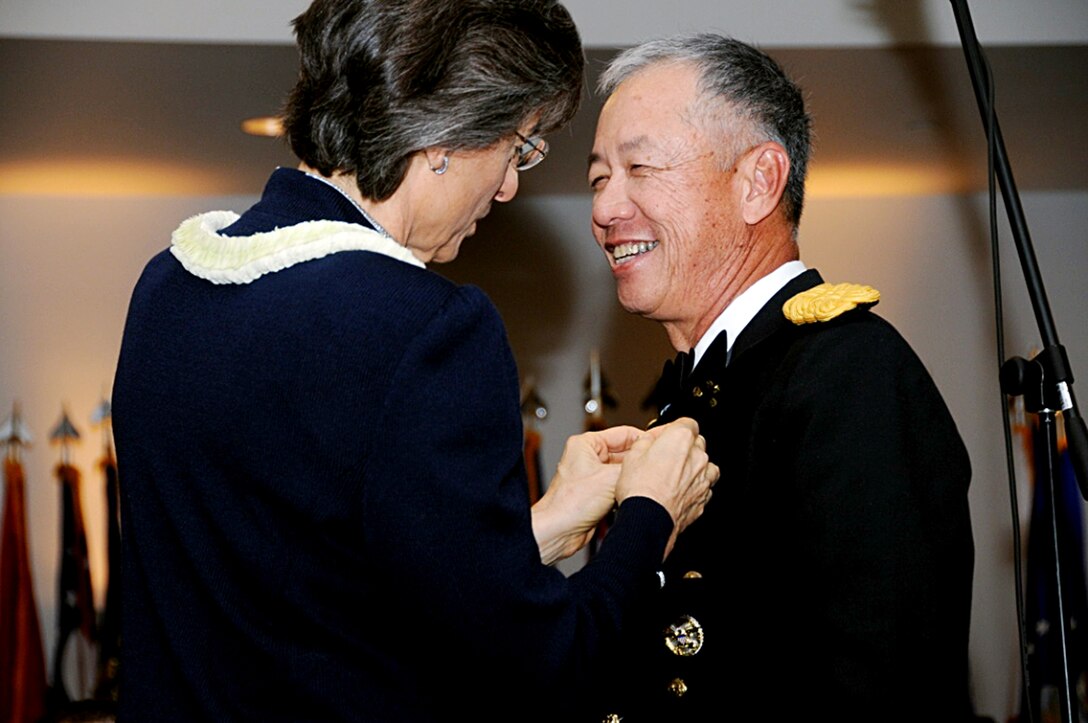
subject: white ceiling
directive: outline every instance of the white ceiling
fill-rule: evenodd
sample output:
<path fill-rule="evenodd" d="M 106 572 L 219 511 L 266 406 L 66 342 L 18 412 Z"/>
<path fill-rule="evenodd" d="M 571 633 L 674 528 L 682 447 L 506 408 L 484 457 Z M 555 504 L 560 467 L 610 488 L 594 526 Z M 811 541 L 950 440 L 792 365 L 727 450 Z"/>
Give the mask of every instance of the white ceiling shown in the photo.
<path fill-rule="evenodd" d="M 692 30 L 717 30 L 745 40 L 776 47 L 871 47 L 892 43 L 959 44 L 950 0 L 659 0 L 565 0 L 589 47 L 622 47 L 653 36 Z M 290 21 L 308 5 L 307 0 L 98 0 L 89 3 L 66 0 L 0 0 L 0 36 L 111 40 L 290 44 Z M 1045 44 L 1082 44 L 1088 41 L 1088 4 L 1082 0 L 974 0 L 969 5 L 981 41 L 996 45 Z"/>

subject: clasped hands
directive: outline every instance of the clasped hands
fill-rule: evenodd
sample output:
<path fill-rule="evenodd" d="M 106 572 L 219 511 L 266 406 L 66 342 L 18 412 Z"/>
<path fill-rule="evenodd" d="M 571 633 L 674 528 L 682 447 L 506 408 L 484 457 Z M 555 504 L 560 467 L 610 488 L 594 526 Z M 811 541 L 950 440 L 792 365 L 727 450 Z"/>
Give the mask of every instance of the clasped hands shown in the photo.
<path fill-rule="evenodd" d="M 568 439 L 556 473 L 543 496 L 532 508 L 533 529 L 544 563 L 548 564 L 572 555 L 589 542 L 598 523 L 614 506 L 633 496 L 648 497 L 660 503 L 672 516 L 674 527 L 665 554 L 670 552 L 678 534 L 700 516 L 711 496 L 711 489 L 719 476 L 719 468 L 707 458 L 705 439 L 698 432 L 698 424 L 689 417 L 644 431 L 627 425 L 573 436 Z"/>

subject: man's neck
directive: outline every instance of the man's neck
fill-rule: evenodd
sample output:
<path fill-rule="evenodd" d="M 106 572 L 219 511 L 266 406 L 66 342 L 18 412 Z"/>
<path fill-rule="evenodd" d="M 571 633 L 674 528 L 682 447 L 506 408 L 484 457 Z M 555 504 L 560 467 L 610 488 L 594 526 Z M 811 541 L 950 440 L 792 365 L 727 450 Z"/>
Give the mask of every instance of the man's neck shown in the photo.
<path fill-rule="evenodd" d="M 697 342 L 692 350 L 694 364 L 699 364 L 703 357 L 722 335 L 726 335 L 725 350 L 728 352 L 742 335 L 750 323 L 779 291 L 807 269 L 800 259 L 786 262 L 754 283 L 734 299 Z"/>
<path fill-rule="evenodd" d="M 709 298 L 709 303 L 696 314 L 684 319 L 663 321 L 662 325 L 673 348 L 679 351 L 690 351 L 727 307 L 742 293 L 786 262 L 799 259 L 798 247 L 790 232 L 772 239 L 753 239 L 752 248 L 760 249 L 762 253 L 754 253 L 745 257 L 737 269 L 729 274 L 724 285 L 715 296 Z"/>

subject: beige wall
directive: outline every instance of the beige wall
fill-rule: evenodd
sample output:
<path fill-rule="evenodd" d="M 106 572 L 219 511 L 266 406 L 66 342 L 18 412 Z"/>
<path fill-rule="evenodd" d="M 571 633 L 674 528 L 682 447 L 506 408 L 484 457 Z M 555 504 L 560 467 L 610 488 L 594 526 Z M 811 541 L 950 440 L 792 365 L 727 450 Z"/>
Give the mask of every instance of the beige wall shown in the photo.
<path fill-rule="evenodd" d="M 74 451 L 74 463 L 84 472 L 84 500 L 95 586 L 100 596 L 105 572 L 103 483 L 95 467 L 102 444 L 88 417 L 110 387 L 129 292 L 146 258 L 165 246 L 170 230 L 187 215 L 213 208 L 243 209 L 253 198 L 0 195 L 0 420 L 17 399 L 37 440 L 26 454 L 32 561 L 48 653 L 54 638 L 59 496 L 51 471 L 59 456 L 47 439 L 65 404 L 85 439 Z M 951 407 L 970 450 L 975 473 L 971 499 L 977 546 L 972 651 L 977 711 L 1003 721 L 1014 709 L 1015 640 L 1009 504 L 1001 447 L 984 199 L 977 196 L 902 196 L 869 198 L 812 198 L 802 231 L 802 256 L 830 279 L 871 283 L 885 294 L 878 310 L 898 326 L 929 366 Z M 496 210 L 456 263 L 443 271 L 458 280 L 476 282 L 492 295 L 506 319 L 523 374 L 533 374 L 552 414 L 543 427 L 546 461 L 554 466 L 564 437 L 581 429 L 582 384 L 590 349 L 598 346 L 619 407 L 608 415 L 611 422 L 642 423 L 648 414 L 638 407 L 670 350 L 656 326 L 624 315 L 613 302 L 611 279 L 589 238 L 586 196 L 536 196 Z M 947 0 L 764 0 L 683 0 L 682 4 L 643 0 L 567 0 L 588 47 L 624 46 L 649 36 L 694 29 L 723 29 L 739 38 L 777 47 L 869 47 L 908 43 L 959 45 Z M 65 0 L 0 0 L 0 38 L 74 38 L 289 44 L 289 21 L 308 0 L 194 0 L 149 4 L 126 0 L 74 4 Z M 1059 329 L 1077 372 L 1088 372 L 1088 334 L 1081 316 L 1088 303 L 1088 250 L 1083 231 L 1088 192 L 1030 193 L 1024 201 Z M 979 37 L 986 45 L 1084 44 L 1088 36 L 1088 17 L 1083 0 L 989 0 L 973 3 Z M 87 100 L 78 91 L 41 93 L 72 125 L 51 126 L 31 110 L 36 127 L 14 138 L 39 142 L 61 133 L 73 146 L 92 145 L 100 126 L 77 114 L 97 110 L 137 136 L 147 130 L 135 116 L 96 85 Z M 1003 238 L 1008 297 L 1009 353 L 1024 353 L 1039 343 L 1007 234 Z M 131 94 L 165 114 L 181 96 L 161 67 L 144 68 L 163 88 Z M 9 74 L 6 99 L 23 113 L 36 97 L 18 74 Z M 94 193 L 107 185 L 93 165 L 73 165 L 66 170 Z M 128 167 L 120 172 L 148 184 L 177 169 Z M 910 82 L 892 74 L 881 88 L 895 88 L 896 108 Z M 952 108 L 937 104 L 932 117 L 954 129 Z M 213 136 L 190 140 L 183 133 L 173 142 L 216 149 Z M 39 153 L 17 142 L 9 154 Z M 181 89 L 209 80 L 197 72 Z M 876 102 L 850 104 L 872 111 Z M 210 104 L 230 106 L 229 95 Z"/>
<path fill-rule="evenodd" d="M 252 198 L 126 198 L 96 199 L 0 196 L 0 417 L 16 398 L 37 441 L 27 453 L 29 523 L 36 590 L 48 646 L 54 637 L 59 498 L 51 470 L 59 456 L 47 439 L 65 404 L 84 437 L 73 456 L 85 479 L 83 494 L 97 594 L 104 582 L 104 490 L 96 465 L 102 437 L 88 422 L 95 404 L 110 387 L 128 294 L 145 259 L 166 245 L 169 232 L 184 217 L 212 207 L 242 210 Z M 854 199 L 813 198 L 808 205 L 801 238 L 803 257 L 830 280 L 868 282 L 884 293 L 878 310 L 899 327 L 928 365 L 955 415 L 971 454 L 974 471 L 971 500 L 977 550 L 971 650 L 977 710 L 1002 720 L 1012 713 L 1015 629 L 1008 491 L 1004 470 L 997 391 L 984 197 L 903 197 Z M 640 423 L 648 416 L 638 405 L 670 350 L 656 325 L 625 315 L 614 303 L 611 278 L 589 237 L 587 196 L 524 198 L 495 211 L 444 274 L 481 285 L 494 299 L 506 321 L 523 374 L 533 374 L 552 413 L 543 426 L 546 462 L 553 466 L 565 436 L 581 430 L 582 388 L 589 350 L 597 345 L 620 407 L 609 413 L 609 421 Z M 1088 214 L 1088 193 L 1029 194 L 1023 199 L 1057 324 L 1076 371 L 1088 369 L 1088 333 L 1082 315 L 1088 304 L 1088 250 L 1080 224 Z M 1003 234 L 1010 353 L 1025 353 L 1039 342 L 1007 232 Z"/>

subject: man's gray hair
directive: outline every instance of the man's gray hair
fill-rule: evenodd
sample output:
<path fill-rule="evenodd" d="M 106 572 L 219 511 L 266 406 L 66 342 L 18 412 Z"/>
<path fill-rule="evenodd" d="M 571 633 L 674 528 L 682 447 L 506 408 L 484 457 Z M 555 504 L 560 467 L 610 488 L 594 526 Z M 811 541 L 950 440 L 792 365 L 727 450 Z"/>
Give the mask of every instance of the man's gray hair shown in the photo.
<path fill-rule="evenodd" d="M 715 120 L 725 132 L 737 133 L 736 120 L 746 121 L 749 132 L 731 140 L 734 152 L 743 151 L 745 145 L 770 140 L 780 143 L 786 150 L 790 160 L 790 171 L 783 197 L 786 217 L 796 229 L 799 222 L 804 202 L 804 185 L 811 143 L 811 120 L 805 110 L 802 93 L 774 60 L 753 46 L 734 39 L 711 33 L 699 33 L 652 40 L 624 51 L 614 58 L 599 78 L 598 91 L 605 97 L 611 95 L 622 82 L 650 66 L 671 63 L 689 63 L 700 71 L 699 88 L 704 97 L 697 110 Z"/>

